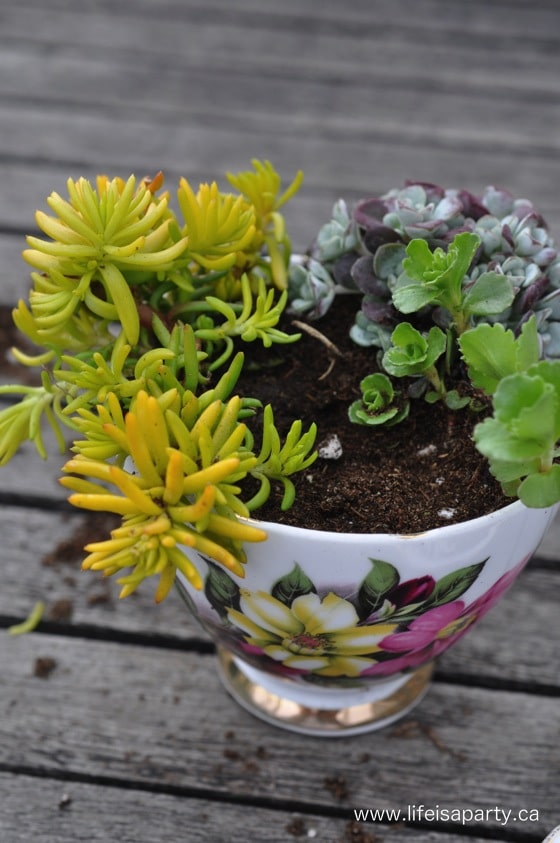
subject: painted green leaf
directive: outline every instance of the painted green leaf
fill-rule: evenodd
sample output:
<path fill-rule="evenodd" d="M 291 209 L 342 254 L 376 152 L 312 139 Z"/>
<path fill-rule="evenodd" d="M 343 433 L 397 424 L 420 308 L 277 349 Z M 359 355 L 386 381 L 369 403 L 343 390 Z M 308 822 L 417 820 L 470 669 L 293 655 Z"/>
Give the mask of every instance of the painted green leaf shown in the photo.
<path fill-rule="evenodd" d="M 297 597 L 310 593 L 316 593 L 316 589 L 312 581 L 304 572 L 297 562 L 291 572 L 280 579 L 274 585 L 271 592 L 272 596 L 284 604 L 289 607 Z"/>
<path fill-rule="evenodd" d="M 372 569 L 363 581 L 358 593 L 358 602 L 364 618 L 369 616 L 373 612 L 382 605 L 385 595 L 398 584 L 400 579 L 398 571 L 393 565 L 382 560 L 374 559 L 370 559 L 372 565 Z"/>
<path fill-rule="evenodd" d="M 448 603 L 458 598 L 467 591 L 470 586 L 475 582 L 482 570 L 487 560 L 483 562 L 461 568 L 441 578 L 437 583 L 425 606 L 431 608 Z"/>
<path fill-rule="evenodd" d="M 219 567 L 209 562 L 208 565 L 208 573 L 205 582 L 204 590 L 206 597 L 211 605 L 218 613 L 222 617 L 227 617 L 227 610 L 231 608 L 239 610 L 240 604 L 240 591 L 239 587 L 226 571 Z"/>

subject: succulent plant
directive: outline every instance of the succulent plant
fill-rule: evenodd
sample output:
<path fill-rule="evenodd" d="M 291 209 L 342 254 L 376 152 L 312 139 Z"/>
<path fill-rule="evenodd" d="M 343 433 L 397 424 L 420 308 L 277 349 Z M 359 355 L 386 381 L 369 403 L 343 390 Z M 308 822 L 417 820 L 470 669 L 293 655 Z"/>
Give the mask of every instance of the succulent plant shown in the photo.
<path fill-rule="evenodd" d="M 391 380 L 384 374 L 379 371 L 363 378 L 360 384 L 361 398 L 353 402 L 349 408 L 349 416 L 351 421 L 359 424 L 373 426 L 384 424 L 388 426 L 399 423 L 408 415 L 410 403 L 400 392 L 394 390 Z"/>
<path fill-rule="evenodd" d="M 468 231 L 479 238 L 479 249 L 462 281 L 465 288 L 488 271 L 508 277 L 515 294 L 511 306 L 492 316 L 490 321 L 499 321 L 516 332 L 531 315 L 536 314 L 540 342 L 547 357 L 560 359 L 560 257 L 543 219 L 528 200 L 515 198 L 507 191 L 490 186 L 478 197 L 465 190 L 445 189 L 433 184 L 407 182 L 403 188 L 393 189 L 382 196 L 360 200 L 351 213 L 340 200 L 333 209 L 333 219 L 321 228 L 309 253 L 338 284 L 342 275 L 345 284 L 362 293 L 361 305 L 351 336 L 362 345 L 372 344 L 386 350 L 388 335 L 399 319 L 394 307 L 393 292 L 402 273 L 408 243 L 415 239 L 425 240 L 430 248 L 447 248 L 457 234 Z"/>
<path fill-rule="evenodd" d="M 261 408 L 259 400 L 239 397 L 234 390 L 243 367 L 242 343 L 260 342 L 264 347 L 297 341 L 299 334 L 287 334 L 277 327 L 287 303 L 287 273 L 291 249 L 280 208 L 300 188 L 301 172 L 282 193 L 280 177 L 269 162 L 253 161 L 254 170 L 228 176 L 238 194 L 222 192 L 215 182 L 194 188 L 181 178 L 177 194 L 179 213 L 171 211 L 169 194 L 161 192 L 163 176 L 142 180 L 99 177 L 94 185 L 84 179 L 67 181 L 68 199 L 54 193 L 46 200 L 53 215 L 38 210 L 35 220 L 46 238 L 29 237 L 24 257 L 34 270 L 28 302 L 20 301 L 13 314 L 16 325 L 38 351 L 13 349 L 18 362 L 41 369 L 41 386 L 0 386 L 0 393 L 20 399 L 0 412 L 0 464 L 5 464 L 25 440 L 31 440 L 44 457 L 43 419 L 51 425 L 62 453 L 66 448 L 65 428 L 72 431 L 74 456 L 65 462 L 61 484 L 70 490 L 69 502 L 81 508 L 120 514 L 123 523 L 106 539 L 88 546 L 84 567 L 117 575 L 125 597 L 147 577 L 158 576 L 157 601 L 166 597 L 178 569 L 197 587 L 202 583 L 188 550 L 194 548 L 243 576 L 244 542 L 264 540 L 264 532 L 242 520 L 266 501 L 274 482 L 283 488 L 282 507 L 290 507 L 296 491 L 290 476 L 314 462 L 315 425 L 305 432 L 297 419 L 283 439 L 276 429 L 271 406 L 262 409 L 262 441 L 258 445 L 245 420 Z M 254 482 L 250 494 L 239 485 L 248 477 Z"/>
<path fill-rule="evenodd" d="M 408 415 L 408 399 L 423 397 L 429 402 L 444 401 L 451 410 L 480 407 L 495 397 L 495 418 L 475 427 L 475 441 L 508 494 L 518 494 L 528 505 L 546 505 L 560 499 L 556 417 L 560 406 L 560 379 L 555 368 L 536 369 L 538 357 L 560 362 L 560 258 L 543 218 L 528 200 L 514 198 L 509 192 L 489 186 L 479 198 L 466 190 L 447 190 L 433 184 L 408 182 L 382 196 L 359 200 L 351 212 L 342 200 L 335 204 L 332 220 L 321 228 L 303 264 L 292 268 L 290 290 L 296 296 L 295 304 L 311 318 L 320 318 L 330 305 L 336 307 L 336 293 L 341 285 L 354 291 L 360 301 L 349 337 L 359 345 L 372 348 L 372 373 L 361 381 L 362 396 L 349 407 L 350 420 L 363 425 L 395 424 Z M 529 433 L 525 417 L 534 421 L 545 406 L 554 416 L 538 443 L 533 443 L 530 459 L 524 459 Z M 510 449 L 498 445 L 499 436 L 512 443 Z M 403 401 L 403 388 L 396 388 L 394 380 L 405 381 Z"/>
<path fill-rule="evenodd" d="M 158 577 L 156 600 L 165 598 L 179 570 L 196 586 L 202 585 L 191 551 L 195 549 L 242 577 L 246 542 L 265 540 L 266 534 L 246 518 L 266 502 L 274 483 L 282 489 L 282 508 L 290 508 L 296 495 L 292 476 L 314 463 L 315 423 L 305 431 L 297 418 L 282 438 L 276 427 L 272 407 L 236 394 L 246 344 L 291 345 L 301 335 L 285 333 L 280 323 L 284 311 L 317 320 L 336 304 L 339 292 L 353 294 L 359 303 L 350 335 L 357 344 L 372 349 L 372 365 L 348 411 L 350 420 L 369 428 L 400 423 L 412 412 L 412 399 L 443 402 L 453 410 L 494 405 L 494 415 L 474 427 L 474 441 L 505 490 L 532 506 L 546 506 L 560 499 L 560 259 L 543 219 L 529 202 L 490 186 L 481 196 L 418 182 L 357 203 L 352 211 L 340 200 L 306 255 L 294 260 L 281 209 L 302 184 L 299 172 L 285 190 L 271 162 L 254 160 L 252 170 L 226 176 L 236 193 L 224 192 L 213 182 L 194 189 L 186 179 L 179 179 L 176 214 L 162 188 L 164 177 L 67 181 L 68 198 L 53 193 L 46 201 L 52 214 L 38 210 L 35 220 L 44 237 L 29 237 L 24 256 L 33 269 L 29 301 L 20 301 L 12 314 L 16 325 L 36 351 L 13 349 L 17 361 L 40 370 L 40 385 L 0 386 L 0 393 L 16 400 L 0 412 L 0 466 L 28 439 L 44 457 L 43 421 L 51 426 L 62 453 L 70 430 L 73 456 L 64 463 L 62 483 L 75 507 L 118 514 L 123 522 L 106 538 L 87 546 L 84 567 L 117 575 L 125 597 L 147 577 Z M 262 409 L 261 429 L 247 420 Z"/>
<path fill-rule="evenodd" d="M 305 315 L 312 319 L 319 318 L 327 313 L 334 299 L 336 292 L 336 285 L 332 277 L 323 265 L 316 260 L 310 259 L 304 262 L 295 262 L 290 271 L 289 282 L 289 310 L 296 315 Z"/>
<path fill-rule="evenodd" d="M 321 228 L 315 242 L 313 252 L 318 261 L 332 261 L 339 257 L 357 249 L 359 241 L 358 232 L 352 224 L 352 218 L 349 212 L 347 204 L 344 200 L 340 199 L 333 205 L 332 220 Z"/>

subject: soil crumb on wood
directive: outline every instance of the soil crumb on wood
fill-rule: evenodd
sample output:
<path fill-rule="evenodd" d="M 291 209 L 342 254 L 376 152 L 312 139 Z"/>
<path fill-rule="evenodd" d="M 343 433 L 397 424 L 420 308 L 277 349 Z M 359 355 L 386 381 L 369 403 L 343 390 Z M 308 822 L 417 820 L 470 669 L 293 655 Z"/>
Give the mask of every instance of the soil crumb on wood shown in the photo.
<path fill-rule="evenodd" d="M 33 674 L 36 678 L 47 679 L 57 666 L 57 663 L 55 659 L 51 657 L 39 657 L 34 661 Z"/>

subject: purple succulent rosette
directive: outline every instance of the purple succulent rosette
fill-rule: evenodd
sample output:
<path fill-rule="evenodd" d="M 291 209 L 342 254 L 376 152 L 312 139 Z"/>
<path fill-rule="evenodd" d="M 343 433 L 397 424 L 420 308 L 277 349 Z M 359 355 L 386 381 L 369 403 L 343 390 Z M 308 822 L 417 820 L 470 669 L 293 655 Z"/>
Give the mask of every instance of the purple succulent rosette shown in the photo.
<path fill-rule="evenodd" d="M 347 680 L 381 677 L 412 669 L 436 657 L 456 641 L 489 610 L 512 583 L 527 561 L 528 556 L 471 603 L 463 597 L 479 578 L 489 559 L 456 570 L 436 580 L 429 574 L 402 582 L 397 567 L 383 560 L 371 559 L 371 570 L 358 586 L 344 595 L 327 587 L 318 588 L 297 563 L 267 591 L 254 591 L 239 586 L 227 572 L 210 562 L 205 582 L 205 595 L 213 611 L 200 619 L 225 646 L 256 667 L 276 674 L 310 681 Z"/>
<path fill-rule="evenodd" d="M 471 284 L 483 273 L 496 272 L 507 277 L 515 294 L 512 305 L 496 318 L 514 331 L 535 314 L 542 351 L 547 358 L 560 358 L 560 256 L 543 217 L 528 200 L 515 197 L 506 190 L 489 185 L 479 197 L 463 189 L 447 189 L 435 184 L 407 181 L 402 188 L 396 188 L 380 197 L 365 198 L 351 209 L 340 199 L 333 208 L 332 219 L 321 228 L 307 256 L 292 269 L 289 290 L 292 309 L 299 314 L 306 312 L 311 319 L 321 317 L 335 302 L 334 291 L 343 287 L 363 294 L 350 337 L 359 345 L 387 348 L 392 330 L 400 319 L 391 297 L 402 272 L 407 243 L 416 238 L 426 239 L 430 248 L 446 248 L 460 232 L 472 232 L 480 238 L 480 246 L 464 281 L 465 286 Z M 437 325 L 442 315 L 435 311 L 433 318 Z"/>

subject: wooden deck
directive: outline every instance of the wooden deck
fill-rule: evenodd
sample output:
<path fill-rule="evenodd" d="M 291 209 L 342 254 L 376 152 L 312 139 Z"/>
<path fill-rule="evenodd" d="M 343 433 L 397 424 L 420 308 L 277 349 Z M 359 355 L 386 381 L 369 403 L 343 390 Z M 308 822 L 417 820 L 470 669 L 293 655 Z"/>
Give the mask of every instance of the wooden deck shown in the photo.
<path fill-rule="evenodd" d="M 79 557 L 71 546 L 96 525 L 66 507 L 56 481 L 60 460 L 55 456 L 42 466 L 27 448 L 1 473 L 0 706 L 0 843 L 222 843 L 282 843 L 299 840 L 416 843 L 503 841 L 538 843 L 560 820 L 559 593 L 560 525 L 558 521 L 513 590 L 487 618 L 440 661 L 432 691 L 403 723 L 367 736 L 331 742 L 291 735 L 255 720 L 231 702 L 217 680 L 212 647 L 173 594 L 162 608 L 154 607 L 150 589 L 117 605 L 115 588 L 79 571 Z M 3 0 L 0 11 L 0 303 L 5 309 L 27 290 L 27 271 L 20 257 L 24 234 L 34 230 L 33 213 L 69 176 L 165 172 L 170 187 L 181 174 L 198 181 L 248 166 L 251 157 L 269 158 L 287 180 L 301 167 L 307 179 L 288 216 L 295 248 L 304 248 L 336 198 L 382 193 L 408 177 L 476 190 L 495 183 L 533 200 L 560 234 L 560 5 L 554 0 L 347 0 L 135 0 Z M 488 812 L 462 824 L 422 820 L 400 824 L 355 822 L 354 809 L 401 809 L 410 805 Z M 25 617 L 38 598 L 47 601 L 45 618 L 36 632 L 15 638 L 4 630 Z M 2 382 L 14 376 L 6 358 L 0 365 Z M 507 824 L 492 810 L 513 811 Z"/>

